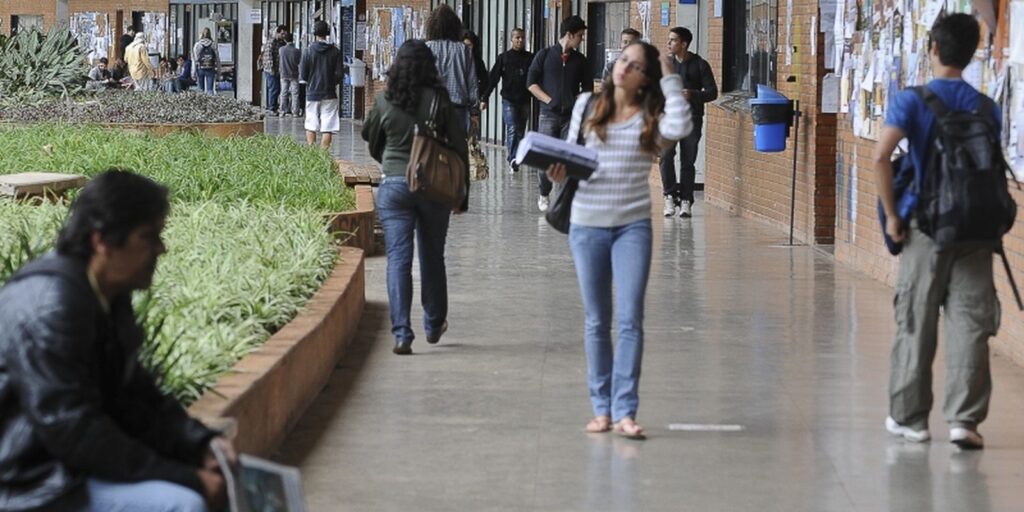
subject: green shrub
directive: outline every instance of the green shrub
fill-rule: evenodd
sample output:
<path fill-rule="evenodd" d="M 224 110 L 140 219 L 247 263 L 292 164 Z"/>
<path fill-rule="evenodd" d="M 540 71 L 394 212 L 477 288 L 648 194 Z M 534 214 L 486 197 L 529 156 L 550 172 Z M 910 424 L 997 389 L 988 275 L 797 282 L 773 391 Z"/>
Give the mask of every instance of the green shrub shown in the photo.
<path fill-rule="evenodd" d="M 338 247 L 318 216 L 282 207 L 270 208 L 239 202 L 228 206 L 206 202 L 174 205 L 164 236 L 170 252 L 161 258 L 151 290 L 136 294 L 135 303 L 140 322 L 148 336 L 141 359 L 159 376 L 163 388 L 184 403 L 191 403 L 240 359 L 292 319 L 315 292 L 333 268 Z M 24 262 L 50 249 L 67 209 L 64 205 L 29 206 L 2 199 L 0 206 L 0 252 L 6 259 L 0 271 L 0 285 Z"/>
<path fill-rule="evenodd" d="M 0 174 L 40 171 L 71 173 L 93 176 L 111 167 L 130 168 L 170 187 L 175 200 L 184 202 L 215 201 L 224 204 L 246 202 L 256 205 L 275 207 L 280 205 L 323 213 L 345 211 L 354 209 L 354 193 L 345 186 L 330 157 L 325 152 L 300 145 L 287 138 L 262 135 L 252 137 L 223 139 L 190 133 L 183 133 L 161 136 L 121 130 L 58 124 L 47 124 L 22 127 L 0 126 Z"/>
<path fill-rule="evenodd" d="M 66 28 L 54 27 L 46 35 L 33 30 L 20 32 L 15 36 L 0 40 L 0 103 L 13 103 L 36 102 L 52 97 L 67 97 L 80 91 L 84 86 L 87 76 L 84 53 L 78 46 L 75 38 Z"/>

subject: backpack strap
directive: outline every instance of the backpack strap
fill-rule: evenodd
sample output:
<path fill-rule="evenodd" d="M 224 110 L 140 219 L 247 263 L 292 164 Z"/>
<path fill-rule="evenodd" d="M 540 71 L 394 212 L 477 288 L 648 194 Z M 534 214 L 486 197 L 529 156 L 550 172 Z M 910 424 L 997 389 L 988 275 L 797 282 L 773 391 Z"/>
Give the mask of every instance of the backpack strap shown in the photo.
<path fill-rule="evenodd" d="M 928 108 L 934 113 L 937 118 L 941 118 L 948 114 L 948 110 L 940 98 L 926 86 L 916 86 L 911 88 L 925 103 Z"/>

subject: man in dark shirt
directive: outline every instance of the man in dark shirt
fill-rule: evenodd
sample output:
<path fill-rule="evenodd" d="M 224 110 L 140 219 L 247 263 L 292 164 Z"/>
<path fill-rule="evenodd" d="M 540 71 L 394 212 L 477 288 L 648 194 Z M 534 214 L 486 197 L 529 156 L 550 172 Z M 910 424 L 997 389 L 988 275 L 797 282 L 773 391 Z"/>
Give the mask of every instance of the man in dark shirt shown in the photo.
<path fill-rule="evenodd" d="M 333 133 L 338 132 L 340 128 L 337 89 L 343 75 L 343 70 L 340 49 L 326 41 L 330 31 L 330 26 L 320 19 L 314 25 L 315 42 L 305 49 L 300 59 L 299 68 L 299 83 L 306 85 L 305 125 L 307 142 L 310 146 L 316 145 L 317 133 L 322 134 L 321 148 L 326 151 L 330 149 Z"/>
<path fill-rule="evenodd" d="M 0 291 L 0 469 L 0 509 L 7 511 L 38 510 L 137 510 L 199 512 L 207 509 L 218 510 L 225 502 L 225 481 L 210 446 L 216 442 L 234 459 L 230 444 L 187 414 L 177 401 L 162 392 L 138 358 L 145 335 L 133 311 L 132 292 L 149 288 L 160 256 L 166 252 L 161 236 L 169 208 L 167 188 L 128 171 L 110 170 L 94 178 L 79 194 L 57 239 L 55 251 L 23 266 Z"/>
<path fill-rule="evenodd" d="M 278 103 L 281 92 L 280 69 L 280 49 L 285 45 L 284 38 L 288 32 L 286 25 L 278 25 L 272 38 L 265 43 L 258 59 L 263 71 L 265 81 L 267 85 L 267 93 L 266 102 L 268 115 L 274 116 L 278 115 Z"/>
<path fill-rule="evenodd" d="M 481 110 L 486 110 L 487 106 L 486 100 L 497 86 L 499 81 L 503 81 L 504 85 L 501 90 L 503 119 L 506 130 L 506 156 L 511 172 L 518 172 L 518 165 L 513 162 L 519 142 L 524 135 L 530 111 L 530 93 L 527 89 L 527 75 L 534 55 L 525 50 L 525 31 L 521 28 L 514 28 L 511 35 L 511 48 L 498 56 L 489 76 L 489 85 L 482 95 Z"/>
<path fill-rule="evenodd" d="M 641 35 L 640 32 L 632 28 L 624 28 L 620 34 L 620 51 L 623 50 L 631 44 L 641 39 Z M 611 73 L 614 66 L 615 61 L 614 59 L 606 63 L 602 76 L 602 80 L 608 77 Z"/>
<path fill-rule="evenodd" d="M 593 92 L 593 84 L 586 59 L 578 50 L 582 43 L 587 28 L 581 17 L 573 15 L 561 22 L 559 42 L 538 52 L 529 69 L 527 83 L 529 92 L 542 103 L 538 126 L 538 132 L 551 136 L 562 138 L 566 137 L 572 112 L 576 98 L 581 92 Z M 540 196 L 538 200 L 538 208 L 545 213 L 549 206 L 549 195 L 553 187 L 545 172 L 540 171 Z"/>
<path fill-rule="evenodd" d="M 133 43 L 135 38 L 135 32 L 134 27 L 129 27 L 126 32 L 120 36 L 120 54 L 122 60 L 125 56 L 125 51 L 129 45 Z"/>
<path fill-rule="evenodd" d="M 668 52 L 675 56 L 677 73 L 682 77 L 684 97 L 689 101 L 693 124 L 693 131 L 678 143 L 680 158 L 680 176 L 677 184 L 675 165 L 676 145 L 662 153 L 660 167 L 663 188 L 665 196 L 664 215 L 669 218 L 678 210 L 680 217 L 692 217 L 696 171 L 695 163 L 701 137 L 704 111 L 704 104 L 715 100 L 719 94 L 711 67 L 704 59 L 689 50 L 693 37 L 691 31 L 682 27 L 674 27 L 670 31 L 667 47 Z"/>

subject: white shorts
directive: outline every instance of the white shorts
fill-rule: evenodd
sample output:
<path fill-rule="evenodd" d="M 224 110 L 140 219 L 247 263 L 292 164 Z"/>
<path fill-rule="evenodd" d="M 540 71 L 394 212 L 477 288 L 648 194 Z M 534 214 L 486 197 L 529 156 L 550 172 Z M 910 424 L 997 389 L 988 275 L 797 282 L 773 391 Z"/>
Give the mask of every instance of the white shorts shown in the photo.
<path fill-rule="evenodd" d="M 326 99 L 318 101 L 306 101 L 305 123 L 304 124 L 307 131 L 322 133 L 334 133 L 340 131 L 339 114 L 339 99 Z"/>

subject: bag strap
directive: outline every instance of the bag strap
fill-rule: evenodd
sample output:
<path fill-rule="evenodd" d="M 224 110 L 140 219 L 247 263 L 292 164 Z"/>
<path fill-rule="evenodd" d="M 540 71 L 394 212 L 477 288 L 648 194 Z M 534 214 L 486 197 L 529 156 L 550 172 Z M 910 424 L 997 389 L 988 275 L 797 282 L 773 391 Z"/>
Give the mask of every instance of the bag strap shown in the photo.
<path fill-rule="evenodd" d="M 933 113 L 937 118 L 941 118 L 948 114 L 949 112 L 946 106 L 938 96 L 926 86 L 916 86 L 911 89 L 924 101 L 926 105 Z"/>
<path fill-rule="evenodd" d="M 591 93 L 586 102 L 584 111 L 581 116 L 580 123 L 578 128 L 576 145 L 585 145 L 584 123 L 588 120 L 589 115 L 591 112 L 591 108 L 595 100 L 595 94 Z"/>
<path fill-rule="evenodd" d="M 999 254 L 1002 260 L 1006 274 L 1010 283 L 1012 290 L 1018 306 L 1021 311 L 1024 311 L 1024 303 L 1012 274 L 1011 268 L 1006 256 L 1005 251 L 1001 243 L 996 252 Z"/>

